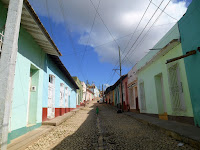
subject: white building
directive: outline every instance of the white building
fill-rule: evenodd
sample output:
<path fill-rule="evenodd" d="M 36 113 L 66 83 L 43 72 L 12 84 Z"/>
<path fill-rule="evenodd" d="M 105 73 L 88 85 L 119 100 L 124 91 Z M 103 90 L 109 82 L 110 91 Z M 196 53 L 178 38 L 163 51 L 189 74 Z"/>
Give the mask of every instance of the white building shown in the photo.
<path fill-rule="evenodd" d="M 83 103 L 86 99 L 86 86 L 85 82 L 81 82 L 81 83 L 83 87 Z"/>
<path fill-rule="evenodd" d="M 99 97 L 99 95 L 100 93 L 98 88 L 94 85 L 90 86 L 88 86 L 89 90 L 93 92 L 94 94 L 94 99 L 95 97 Z"/>

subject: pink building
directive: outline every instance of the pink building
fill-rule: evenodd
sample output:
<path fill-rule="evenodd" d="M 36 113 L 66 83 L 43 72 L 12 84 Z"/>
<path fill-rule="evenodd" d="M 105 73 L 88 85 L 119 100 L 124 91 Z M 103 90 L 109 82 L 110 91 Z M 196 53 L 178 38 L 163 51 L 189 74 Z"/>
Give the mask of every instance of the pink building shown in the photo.
<path fill-rule="evenodd" d="M 123 91 L 123 100 L 124 104 L 123 102 L 124 107 L 123 105 L 124 110 L 129 110 L 130 108 L 129 100 L 128 93 L 128 76 L 126 75 L 127 76 L 123 79 L 122 83 Z"/>
<path fill-rule="evenodd" d="M 86 101 L 92 101 L 94 97 L 94 94 L 91 90 L 87 89 L 86 96 Z"/>

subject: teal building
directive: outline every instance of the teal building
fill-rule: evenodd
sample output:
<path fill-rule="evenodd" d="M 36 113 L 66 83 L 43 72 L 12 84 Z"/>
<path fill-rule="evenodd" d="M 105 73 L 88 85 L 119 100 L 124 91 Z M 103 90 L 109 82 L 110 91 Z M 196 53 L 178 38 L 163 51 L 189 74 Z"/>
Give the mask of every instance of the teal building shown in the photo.
<path fill-rule="evenodd" d="M 193 0 L 189 6 L 187 11 L 185 15 L 182 17 L 178 23 L 181 37 L 182 48 L 183 54 L 185 54 L 190 51 L 195 50 L 198 52 L 194 55 L 189 56 L 184 58 L 185 65 L 186 69 L 188 84 L 189 84 L 190 94 L 192 105 L 193 107 L 194 119 L 196 126 L 200 127 L 200 78 L 199 80 L 200 74 L 200 66 L 199 68 L 200 60 L 200 54 L 199 50 L 197 50 L 200 45 L 200 9 L 199 11 L 200 5 L 200 0 Z"/>
<path fill-rule="evenodd" d="M 18 43 L 18 51 L 17 56 L 14 83 L 13 96 L 12 103 L 12 107 L 10 111 L 9 128 L 8 143 L 12 140 L 24 134 L 41 126 L 44 120 L 44 116 L 47 115 L 47 119 L 51 119 L 69 111 L 76 108 L 76 90 L 78 87 L 69 73 L 62 63 L 59 58 L 61 54 L 53 41 L 35 13 L 28 1 L 24 1 L 21 19 L 21 23 L 19 36 Z M 4 33 L 8 10 L 8 6 L 0 0 L 0 33 Z M 48 106 L 52 106 L 45 112 L 44 108 L 47 108 Z M 3 34 L 0 34 L 0 39 L 3 39 Z M 50 100 L 53 100 L 53 103 L 49 103 Z M 1 45 L 3 44 L 3 40 L 1 40 Z"/>

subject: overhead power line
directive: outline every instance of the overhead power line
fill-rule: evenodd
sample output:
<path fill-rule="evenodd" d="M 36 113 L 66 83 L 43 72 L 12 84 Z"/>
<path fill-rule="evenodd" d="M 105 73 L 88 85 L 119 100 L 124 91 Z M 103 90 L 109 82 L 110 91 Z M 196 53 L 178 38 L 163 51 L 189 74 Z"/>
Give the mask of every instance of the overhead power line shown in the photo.
<path fill-rule="evenodd" d="M 102 22 L 106 28 L 110 35 L 116 44 L 118 48 L 118 46 L 119 46 L 117 42 L 109 29 L 105 23 L 103 19 L 99 13 L 97 9 L 92 1 L 93 0 L 90 0 L 91 3 L 96 11 L 96 12 L 100 18 Z"/>
<path fill-rule="evenodd" d="M 179 20 L 175 18 L 164 11 L 164 9 L 159 8 L 161 11 L 171 18 L 177 21 Z M 157 7 L 159 7 L 154 3 L 152 2 L 153 5 Z"/>
<path fill-rule="evenodd" d="M 50 17 L 48 4 L 47 0 L 45 0 L 46 4 L 45 2 L 47 11 L 48 16 L 48 20 L 50 28 L 50 31 L 53 38 L 54 38 L 53 31 L 52 26 L 50 21 Z M 56 39 L 54 39 L 54 40 L 55 40 Z"/>
<path fill-rule="evenodd" d="M 141 45 L 141 44 L 144 40 L 146 36 L 147 36 L 151 29 L 158 20 L 164 11 L 167 7 L 171 1 L 171 0 L 168 1 L 168 2 L 161 13 L 159 15 L 156 20 L 155 20 L 151 26 L 148 30 L 140 41 L 136 46 L 133 51 L 132 51 L 130 55 L 132 55 L 135 51 L 138 46 Z"/>
<path fill-rule="evenodd" d="M 60 8 L 61 8 L 61 12 L 63 17 L 67 32 L 69 38 L 72 46 L 73 52 L 74 50 L 75 56 L 76 56 L 78 61 L 78 65 L 80 69 L 82 75 L 84 79 L 85 81 L 86 79 L 84 75 L 81 67 L 80 59 L 79 61 L 78 56 L 74 45 L 72 37 L 70 33 L 69 26 L 67 23 L 67 21 L 65 21 L 65 19 L 66 17 L 64 12 L 62 0 L 58 0 Z"/>
<path fill-rule="evenodd" d="M 161 2 L 151 17 L 145 26 L 142 31 L 139 35 L 135 41 L 132 45 L 131 47 L 125 56 L 127 56 L 129 54 L 133 47 L 139 39 L 140 37 L 143 33 L 151 21 L 155 15 L 159 8 L 162 4 L 164 0 L 161 1 Z M 122 61 L 125 61 L 123 60 L 127 57 L 124 57 Z"/>
<path fill-rule="evenodd" d="M 83 62 L 84 58 L 88 45 L 88 44 L 90 40 L 91 35 L 94 25 L 96 18 L 98 9 L 99 9 L 100 4 L 101 0 L 99 0 L 98 7 L 97 5 L 97 10 L 94 17 L 91 27 L 89 34 L 89 36 L 85 47 L 83 56 L 81 62 Z"/>
<path fill-rule="evenodd" d="M 129 44 L 132 39 L 134 34 L 135 34 L 139 26 L 139 27 L 148 9 L 148 10 L 152 1 L 152 0 L 150 0 L 149 4 L 148 5 L 147 8 L 145 9 L 145 12 L 143 14 L 137 26 L 132 34 L 132 35 L 125 48 L 124 51 L 121 52 L 125 52 L 126 48 L 128 47 Z M 118 63 L 116 63 L 114 68 L 117 66 Z M 128 58 L 126 54 L 124 58 Z M 123 62 L 123 60 L 122 61 Z M 122 54 L 123 54 L 123 53 Z M 122 55 L 123 56 L 123 55 Z M 132 64 L 132 63 L 131 63 Z"/>

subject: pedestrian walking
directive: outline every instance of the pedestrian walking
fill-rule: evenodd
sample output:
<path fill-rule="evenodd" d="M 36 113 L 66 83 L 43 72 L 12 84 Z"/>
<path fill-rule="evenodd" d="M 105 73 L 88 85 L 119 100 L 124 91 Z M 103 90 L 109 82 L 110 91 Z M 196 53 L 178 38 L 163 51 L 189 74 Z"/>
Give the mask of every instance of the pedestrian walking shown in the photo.
<path fill-rule="evenodd" d="M 96 113 L 98 116 L 99 113 L 99 109 L 97 105 L 96 107 Z"/>

